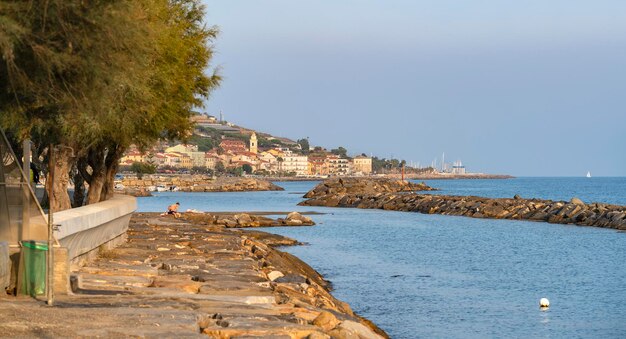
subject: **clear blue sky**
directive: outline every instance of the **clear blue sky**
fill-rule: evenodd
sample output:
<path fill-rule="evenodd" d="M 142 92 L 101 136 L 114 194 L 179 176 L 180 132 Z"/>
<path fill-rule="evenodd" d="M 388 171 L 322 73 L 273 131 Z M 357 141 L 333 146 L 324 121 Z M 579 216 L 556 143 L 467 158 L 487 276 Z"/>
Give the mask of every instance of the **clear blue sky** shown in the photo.
<path fill-rule="evenodd" d="M 327 0 L 305 1 L 281 0 L 205 0 L 208 12 L 207 23 L 220 26 L 215 63 L 221 66 L 225 81 L 207 103 L 206 109 L 211 115 L 223 110 L 227 120 L 252 128 L 295 139 L 309 137 L 311 143 L 329 148 L 343 145 L 353 154 L 364 153 L 428 164 L 445 152 L 446 160 L 460 159 L 473 172 L 503 173 L 521 176 L 582 176 L 589 170 L 596 176 L 626 176 L 626 1 L 532 0 L 523 1 L 439 0 Z"/>

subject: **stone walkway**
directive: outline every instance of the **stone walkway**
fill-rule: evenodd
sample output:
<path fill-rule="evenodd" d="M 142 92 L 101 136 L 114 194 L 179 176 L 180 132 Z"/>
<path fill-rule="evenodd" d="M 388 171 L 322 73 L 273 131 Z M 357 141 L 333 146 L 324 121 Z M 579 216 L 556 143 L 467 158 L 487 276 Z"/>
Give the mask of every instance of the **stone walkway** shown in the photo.
<path fill-rule="evenodd" d="M 73 286 L 75 294 L 57 297 L 54 307 L 48 307 L 43 302 L 24 297 L 3 297 L 0 301 L 0 336 L 58 337 L 129 336 L 150 337 L 285 338 L 376 338 L 387 336 L 369 322 L 353 314 L 349 306 L 328 294 L 328 283 L 308 266 L 295 257 L 268 247 L 274 243 L 296 243 L 292 240 L 259 232 L 248 233 L 238 230 L 226 230 L 219 226 L 195 225 L 189 222 L 159 217 L 154 214 L 136 214 L 132 219 L 127 242 L 114 250 L 102 253 L 99 259 L 75 273 Z"/>

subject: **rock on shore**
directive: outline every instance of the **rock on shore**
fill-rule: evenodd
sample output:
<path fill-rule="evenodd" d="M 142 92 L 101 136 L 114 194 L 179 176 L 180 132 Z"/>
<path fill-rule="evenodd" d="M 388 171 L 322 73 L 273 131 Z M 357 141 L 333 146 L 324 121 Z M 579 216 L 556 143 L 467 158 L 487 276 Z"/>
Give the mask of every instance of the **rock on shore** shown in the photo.
<path fill-rule="evenodd" d="M 213 178 L 208 176 L 198 175 L 168 176 L 158 176 L 154 175 L 141 179 L 137 179 L 129 177 L 125 178 L 121 183 L 124 187 L 123 191 L 139 191 L 146 190 L 151 187 L 163 186 L 168 189 L 175 187 L 180 191 L 191 192 L 231 192 L 254 191 L 281 191 L 285 189 L 269 181 L 256 178 L 240 177 L 223 177 Z"/>
<path fill-rule="evenodd" d="M 453 196 L 407 193 L 402 191 L 373 193 L 371 189 L 360 191 L 358 189 L 344 190 L 342 185 L 336 182 L 324 182 L 324 194 L 318 194 L 319 186 L 310 191 L 304 196 L 311 198 L 299 204 L 307 206 L 347 207 L 404 211 L 483 218 L 522 220 L 541 221 L 552 223 L 583 225 L 626 230 L 626 206 L 613 205 L 600 203 L 591 203 L 587 204 L 576 198 L 568 202 L 536 199 L 524 199 L 518 196 L 510 199 L 506 198 L 489 198 L 470 196 Z M 374 184 L 363 182 L 352 187 L 367 187 Z"/>
<path fill-rule="evenodd" d="M 312 219 L 297 212 L 291 212 L 284 218 L 274 219 L 258 215 L 243 213 L 222 213 L 218 214 L 204 213 L 187 213 L 182 214 L 182 218 L 197 223 L 201 223 L 207 225 L 219 225 L 228 228 L 266 227 L 289 226 L 311 226 L 316 224 Z"/>

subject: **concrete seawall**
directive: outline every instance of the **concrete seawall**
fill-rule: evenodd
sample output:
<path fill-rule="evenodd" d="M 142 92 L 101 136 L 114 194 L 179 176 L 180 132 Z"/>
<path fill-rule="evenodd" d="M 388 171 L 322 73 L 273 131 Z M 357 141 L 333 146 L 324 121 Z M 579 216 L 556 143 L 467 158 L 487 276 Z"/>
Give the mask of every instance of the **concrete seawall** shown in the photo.
<path fill-rule="evenodd" d="M 626 206 L 613 205 L 600 203 L 593 203 L 587 204 L 574 197 L 570 202 L 549 200 L 514 198 L 488 198 L 472 196 L 455 196 L 420 194 L 403 192 L 389 193 L 375 193 L 365 194 L 350 190 L 340 189 L 327 183 L 323 194 L 312 194 L 316 189 L 311 190 L 305 197 L 311 198 L 299 204 L 306 206 L 346 207 L 414 212 L 482 218 L 521 220 L 539 221 L 552 223 L 581 225 L 626 230 Z"/>
<path fill-rule="evenodd" d="M 125 236 L 131 215 L 137 209 L 136 198 L 122 195 L 116 195 L 112 198 L 103 202 L 54 213 L 54 223 L 60 225 L 59 230 L 54 233 L 62 248 L 67 248 L 67 255 L 72 266 L 79 266 L 83 263 L 94 258 L 100 249 L 109 249 L 125 241 Z"/>

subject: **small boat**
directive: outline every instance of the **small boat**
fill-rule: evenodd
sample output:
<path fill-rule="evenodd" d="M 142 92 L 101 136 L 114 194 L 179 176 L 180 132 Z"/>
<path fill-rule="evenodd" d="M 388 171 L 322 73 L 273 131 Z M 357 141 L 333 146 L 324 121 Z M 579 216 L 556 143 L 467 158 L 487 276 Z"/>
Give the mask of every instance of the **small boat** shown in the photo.
<path fill-rule="evenodd" d="M 587 178 L 591 178 L 591 174 L 589 170 L 586 175 Z"/>
<path fill-rule="evenodd" d="M 164 185 L 157 185 L 156 188 L 157 191 L 160 192 L 164 192 L 170 190 Z"/>

